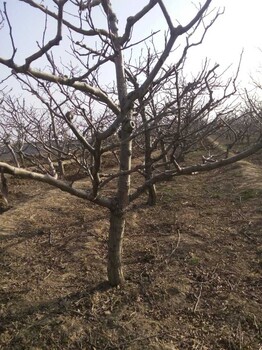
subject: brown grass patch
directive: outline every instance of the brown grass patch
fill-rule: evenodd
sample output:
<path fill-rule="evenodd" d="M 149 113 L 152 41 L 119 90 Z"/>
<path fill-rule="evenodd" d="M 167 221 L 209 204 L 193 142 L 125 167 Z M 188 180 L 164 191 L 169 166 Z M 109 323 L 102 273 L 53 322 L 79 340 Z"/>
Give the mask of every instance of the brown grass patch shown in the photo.
<path fill-rule="evenodd" d="M 261 269 L 262 265 L 261 218 L 262 199 L 261 194 L 260 167 L 246 162 L 241 163 L 206 174 L 177 178 L 158 187 L 159 199 L 157 206 L 153 208 L 145 207 L 141 199 L 128 214 L 124 259 L 127 282 L 122 289 L 109 289 L 106 283 L 106 268 L 108 212 L 47 186 L 13 179 L 11 185 L 11 209 L 1 215 L 1 272 L 0 349 L 7 349 L 200 349 L 255 350 L 261 346 L 262 319 L 261 310 Z"/>

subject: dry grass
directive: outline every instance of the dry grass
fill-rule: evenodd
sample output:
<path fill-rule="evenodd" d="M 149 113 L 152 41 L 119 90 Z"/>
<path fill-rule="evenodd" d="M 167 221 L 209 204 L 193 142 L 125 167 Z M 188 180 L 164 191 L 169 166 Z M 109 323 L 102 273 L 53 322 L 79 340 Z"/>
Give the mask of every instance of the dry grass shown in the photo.
<path fill-rule="evenodd" d="M 177 178 L 160 186 L 158 205 L 153 208 L 145 207 L 141 201 L 129 212 L 125 242 L 124 259 L 127 281 L 122 289 L 110 289 L 106 282 L 106 257 L 108 221 L 108 212 L 44 185 L 34 184 L 28 188 L 28 181 L 12 179 L 11 200 L 13 207 L 1 215 L 1 270 L 0 349 L 7 349 L 153 349 L 198 349 L 257 350 L 262 346 L 261 279 L 262 256 L 261 227 L 262 200 L 261 195 L 262 174 L 260 166 L 245 161 L 215 172 L 197 176 Z"/>

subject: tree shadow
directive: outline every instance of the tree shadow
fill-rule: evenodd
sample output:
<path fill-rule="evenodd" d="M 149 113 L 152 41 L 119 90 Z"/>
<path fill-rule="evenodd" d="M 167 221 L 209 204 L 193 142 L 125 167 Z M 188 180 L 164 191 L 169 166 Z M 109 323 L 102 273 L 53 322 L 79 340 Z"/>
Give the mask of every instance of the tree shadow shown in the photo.
<path fill-rule="evenodd" d="M 74 292 L 64 296 L 56 298 L 46 301 L 41 301 L 37 303 L 28 304 L 22 307 L 21 304 L 17 310 L 10 310 L 10 312 L 7 312 L 5 316 L 0 316 L 0 331 L 3 331 L 16 322 L 26 323 L 29 317 L 42 313 L 46 316 L 51 318 L 64 313 L 68 315 L 71 313 L 75 316 L 75 304 L 84 299 L 86 300 L 83 304 L 86 309 L 85 312 L 91 311 L 92 305 L 92 301 L 91 303 L 92 296 L 98 292 L 106 292 L 112 288 L 108 281 L 103 281 L 93 286 L 85 287 L 87 288 L 83 291 Z M 3 303 L 11 302 L 11 304 L 14 302 L 21 301 L 20 295 L 26 291 L 24 290 L 14 292 L 6 291 L 0 291 L 0 297 Z"/>
<path fill-rule="evenodd" d="M 17 245 L 33 238 L 37 236 L 41 236 L 46 234 L 48 232 L 44 229 L 39 228 L 35 230 L 22 230 L 18 232 L 7 235 L 0 235 L 0 242 L 10 241 L 15 239 L 19 239 L 16 242 L 12 243 L 9 244 L 5 246 L 5 250 L 13 246 Z"/>
<path fill-rule="evenodd" d="M 0 215 L 8 211 L 13 208 L 13 206 L 3 207 L 0 206 Z"/>

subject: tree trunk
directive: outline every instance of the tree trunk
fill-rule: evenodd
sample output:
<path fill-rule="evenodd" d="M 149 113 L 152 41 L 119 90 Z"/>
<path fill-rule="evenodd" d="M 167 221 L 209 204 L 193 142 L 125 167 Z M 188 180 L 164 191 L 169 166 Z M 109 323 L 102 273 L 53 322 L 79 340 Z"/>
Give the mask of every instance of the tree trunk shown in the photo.
<path fill-rule="evenodd" d="M 20 151 L 18 153 L 22 168 L 25 168 L 26 167 L 25 160 L 23 153 Z"/>
<path fill-rule="evenodd" d="M 16 153 L 13 148 L 8 142 L 4 142 L 6 146 L 9 150 L 13 158 L 13 160 L 15 164 L 16 167 L 20 168 L 20 166 Z"/>
<path fill-rule="evenodd" d="M 113 35 L 112 38 L 112 46 L 115 51 L 115 55 L 114 59 L 117 85 L 118 96 L 119 104 L 121 108 L 121 124 L 120 133 L 121 141 L 120 145 L 119 168 L 121 175 L 119 176 L 116 197 L 117 206 L 111 210 L 110 227 L 108 247 L 108 276 L 109 282 L 113 287 L 124 283 L 124 277 L 122 269 L 122 247 L 125 224 L 125 211 L 129 204 L 130 184 L 130 176 L 132 153 L 132 140 L 130 140 L 130 136 L 134 128 L 133 117 L 133 103 L 129 103 L 128 99 L 127 84 L 123 54 L 123 48 L 121 45 L 121 38 L 118 34 L 118 22 L 116 14 L 113 12 L 111 2 L 109 0 L 103 1 L 101 3 L 107 16 L 109 29 Z"/>
<path fill-rule="evenodd" d="M 125 215 L 116 211 L 111 211 L 110 218 L 110 226 L 108 244 L 108 265 L 107 269 L 108 275 L 108 279 L 111 286 L 116 286 L 120 285 L 124 283 L 124 276 L 122 268 L 122 248 L 123 240 L 125 225 Z"/>
<path fill-rule="evenodd" d="M 5 211 L 8 207 L 9 206 L 8 199 L 8 186 L 7 179 L 5 176 L 3 168 L 1 168 L 1 172 L 0 195 L 0 212 L 1 212 Z"/>
<path fill-rule="evenodd" d="M 153 184 L 148 187 L 148 197 L 147 204 L 150 206 L 155 206 L 157 201 L 157 199 L 156 188 L 154 184 Z"/>
<path fill-rule="evenodd" d="M 165 167 L 165 170 L 170 170 L 170 165 L 168 163 L 168 157 L 166 153 L 166 149 L 165 144 L 163 140 L 160 140 L 161 151 L 164 156 L 163 158 L 163 162 Z"/>
<path fill-rule="evenodd" d="M 64 179 L 65 177 L 65 173 L 63 161 L 61 159 L 59 155 L 58 162 L 58 168 L 59 178 Z"/>
<path fill-rule="evenodd" d="M 141 111 L 140 111 L 143 121 L 145 130 L 144 134 L 145 142 L 145 153 L 144 157 L 145 163 L 145 176 L 146 180 L 150 180 L 151 179 L 153 175 L 152 164 L 152 142 L 151 131 L 149 127 L 148 129 L 148 123 L 144 106 L 143 102 L 143 98 L 139 100 L 141 107 Z M 152 206 L 156 205 L 157 197 L 156 190 L 156 186 L 153 184 L 149 185 L 148 186 L 148 195 L 147 204 L 151 206 Z"/>

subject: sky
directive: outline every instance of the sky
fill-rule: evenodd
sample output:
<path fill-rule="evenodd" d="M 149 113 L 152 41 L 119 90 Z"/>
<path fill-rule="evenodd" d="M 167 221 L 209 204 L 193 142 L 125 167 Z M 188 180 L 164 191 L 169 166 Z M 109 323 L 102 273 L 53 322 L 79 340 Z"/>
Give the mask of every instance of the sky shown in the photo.
<path fill-rule="evenodd" d="M 215 0 L 213 5 L 223 7 L 225 8 L 225 13 L 221 16 L 210 30 L 200 50 L 201 51 L 206 52 L 208 57 L 222 65 L 226 66 L 237 61 L 242 50 L 244 50 L 243 59 L 241 67 L 241 77 L 243 82 L 247 82 L 251 74 L 255 79 L 259 70 L 262 76 L 261 66 L 262 67 L 262 39 L 261 35 L 262 29 L 262 23 L 261 19 L 262 9 L 262 2 L 258 0 L 242 1 L 244 0 Z"/>
<path fill-rule="evenodd" d="M 259 79 L 259 73 L 262 77 L 262 38 L 262 23 L 261 19 L 262 9 L 262 0 L 250 0 L 249 2 L 241 0 L 213 0 L 209 10 L 216 9 L 224 10 L 224 14 L 220 16 L 209 30 L 202 45 L 191 50 L 189 56 L 189 70 L 197 72 L 201 66 L 201 62 L 206 58 L 210 59 L 211 64 L 219 63 L 222 71 L 231 65 L 231 71 L 235 71 L 240 57 L 241 51 L 244 50 L 239 81 L 243 85 L 247 84 L 251 79 L 251 75 L 255 79 Z M 18 47 L 17 58 L 17 63 L 23 63 L 24 57 L 29 54 L 33 53 L 36 47 L 36 40 L 41 41 L 42 37 L 42 30 L 45 20 L 43 16 L 38 16 L 36 11 L 25 4 L 17 0 L 5 0 L 7 3 L 8 12 L 11 23 L 16 45 Z M 174 23 L 186 24 L 193 16 L 196 10 L 196 4 L 200 3 L 203 4 L 203 0 L 199 1 L 183 0 L 164 0 Z M 149 1 L 143 0 L 111 0 L 115 10 L 119 18 L 119 24 L 120 32 L 124 27 L 126 17 L 134 14 Z M 134 37 L 140 38 L 149 34 L 153 31 L 160 30 L 164 30 L 165 23 L 159 15 L 159 11 L 156 7 L 133 31 Z M 0 32 L 0 56 L 7 58 L 11 55 L 11 47 L 10 40 L 8 36 L 8 28 L 6 25 Z M 98 7 L 95 12 L 97 26 L 103 25 L 104 21 L 104 16 Z M 156 35 L 156 41 L 159 46 L 163 45 L 163 33 Z M 53 22 L 49 20 L 48 24 L 47 37 L 55 27 Z M 1 68 L 0 73 L 0 80 L 4 78 L 6 74 L 6 70 Z M 58 55 L 63 56 L 63 51 L 56 48 Z M 0 9 L 3 10 L 3 0 L 0 0 Z M 47 1 L 51 4 L 51 0 Z"/>

